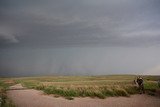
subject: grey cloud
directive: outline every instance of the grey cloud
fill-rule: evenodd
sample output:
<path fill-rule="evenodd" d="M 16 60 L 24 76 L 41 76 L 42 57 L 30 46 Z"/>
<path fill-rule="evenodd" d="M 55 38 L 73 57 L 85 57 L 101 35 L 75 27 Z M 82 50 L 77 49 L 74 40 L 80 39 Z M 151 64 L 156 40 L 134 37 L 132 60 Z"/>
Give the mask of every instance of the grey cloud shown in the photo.
<path fill-rule="evenodd" d="M 0 44 L 14 43 L 18 43 L 18 41 L 15 36 L 10 34 L 6 34 L 0 33 Z"/>
<path fill-rule="evenodd" d="M 160 48 L 160 21 L 159 23 L 160 15 L 159 11 L 160 9 L 160 0 L 0 0 L 0 71 L 0 75 L 36 75 L 41 74 L 78 75 L 90 75 L 130 73 L 132 74 L 141 73 L 148 69 L 160 64 Z"/>
<path fill-rule="evenodd" d="M 79 1 L 71 0 L 67 1 L 63 0 L 62 1 L 54 0 L 48 0 L 44 2 L 43 0 L 37 1 L 22 1 L 24 2 L 18 0 L 13 2 L 9 0 L 4 2 L 7 6 L 1 6 L 2 9 L 1 14 L 4 18 L 0 22 L 3 24 L 0 26 L 6 26 L 12 29 L 15 29 L 15 33 L 19 35 L 17 38 L 20 42 L 17 47 L 21 46 L 32 47 L 32 45 L 39 47 L 44 46 L 74 46 L 93 45 L 116 46 L 135 46 L 135 44 L 140 46 L 153 44 L 155 43 L 159 44 L 159 41 L 157 39 L 159 34 L 158 29 L 160 28 L 160 24 L 158 20 L 160 18 L 160 14 L 157 13 L 159 9 L 157 0 L 149 1 L 144 0 L 140 1 L 124 0 L 120 1 L 112 0 L 102 0 L 98 1 L 86 0 Z M 147 35 L 153 36 L 157 36 L 150 39 L 150 37 L 141 35 Z M 156 29 L 157 34 L 154 34 Z M 128 37 L 130 36 L 136 36 L 134 37 Z"/>

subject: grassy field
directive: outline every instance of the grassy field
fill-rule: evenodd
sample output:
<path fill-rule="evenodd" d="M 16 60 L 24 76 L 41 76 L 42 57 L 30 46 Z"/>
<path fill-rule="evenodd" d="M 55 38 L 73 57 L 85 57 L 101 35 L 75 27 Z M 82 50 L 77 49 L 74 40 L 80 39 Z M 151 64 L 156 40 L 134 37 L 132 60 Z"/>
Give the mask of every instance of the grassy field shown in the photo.
<path fill-rule="evenodd" d="M 20 83 L 25 87 L 44 91 L 47 94 L 52 94 L 56 97 L 62 96 L 66 98 L 71 100 L 75 97 L 97 97 L 103 99 L 110 96 L 130 96 L 131 94 L 135 94 L 140 93 L 136 84 L 134 84 L 134 80 L 136 79 L 136 75 L 108 75 L 106 76 L 51 76 L 35 77 L 31 77 L 11 78 L 0 78 L 0 101 L 2 106 L 3 104 L 3 107 L 14 107 L 12 103 L 7 99 L 6 95 L 6 91 L 8 87 L 15 84 Z M 153 95 L 155 91 L 160 89 L 157 82 L 160 78 L 160 76 L 143 76 L 144 80 L 144 84 L 145 90 L 148 94 Z"/>
<path fill-rule="evenodd" d="M 26 87 L 44 91 L 47 94 L 52 94 L 56 97 L 62 96 L 68 99 L 73 99 L 73 97 L 92 97 L 105 98 L 109 96 L 130 96 L 131 94 L 135 94 L 139 93 L 139 91 L 136 85 L 135 83 L 134 85 L 134 81 L 136 78 L 136 76 L 132 75 L 109 75 L 107 76 L 56 76 L 36 77 L 30 77 L 16 78 L 12 79 L 17 83 L 21 83 L 21 84 Z M 144 76 L 144 86 L 147 93 L 154 95 L 154 92 L 158 89 L 159 89 L 157 82 L 160 78 L 160 76 Z"/>
<path fill-rule="evenodd" d="M 16 83 L 12 80 L 7 78 L 0 78 L 0 107 L 15 107 L 13 103 L 7 98 L 6 91 L 7 90 L 9 86 L 13 85 Z"/>

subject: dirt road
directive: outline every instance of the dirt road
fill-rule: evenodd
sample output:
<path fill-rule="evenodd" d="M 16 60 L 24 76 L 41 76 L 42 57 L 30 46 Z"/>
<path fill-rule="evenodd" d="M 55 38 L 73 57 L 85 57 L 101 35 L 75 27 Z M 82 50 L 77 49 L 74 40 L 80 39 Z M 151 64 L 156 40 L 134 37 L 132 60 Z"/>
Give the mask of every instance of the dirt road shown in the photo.
<path fill-rule="evenodd" d="M 19 88 L 24 88 L 19 84 L 12 87 L 13 88 L 16 90 L 10 90 L 7 93 L 9 98 L 15 103 L 17 107 L 160 107 L 160 98 L 150 96 L 146 95 L 134 95 L 128 98 L 126 97 L 110 97 L 105 99 L 91 98 L 76 98 L 73 100 L 67 100 L 61 97 L 57 98 L 48 95 L 44 95 L 43 92 L 31 89 L 29 89 L 17 90 Z"/>

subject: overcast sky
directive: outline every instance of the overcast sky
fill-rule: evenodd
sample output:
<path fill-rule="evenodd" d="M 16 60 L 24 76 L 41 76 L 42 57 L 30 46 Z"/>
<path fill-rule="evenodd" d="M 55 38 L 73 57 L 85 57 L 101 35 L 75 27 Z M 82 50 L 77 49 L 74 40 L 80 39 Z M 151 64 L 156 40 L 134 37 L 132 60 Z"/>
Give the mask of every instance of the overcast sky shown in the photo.
<path fill-rule="evenodd" d="M 160 0 L 0 0 L 0 76 L 20 76 L 43 75 L 96 75 L 119 74 L 147 74 L 160 75 Z"/>

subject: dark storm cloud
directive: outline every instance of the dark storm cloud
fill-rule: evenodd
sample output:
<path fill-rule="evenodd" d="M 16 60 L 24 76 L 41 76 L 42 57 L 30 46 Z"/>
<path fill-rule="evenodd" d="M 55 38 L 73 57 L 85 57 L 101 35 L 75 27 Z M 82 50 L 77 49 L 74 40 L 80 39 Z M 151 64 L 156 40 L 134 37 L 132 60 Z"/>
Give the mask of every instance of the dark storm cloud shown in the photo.
<path fill-rule="evenodd" d="M 160 24 L 159 20 L 160 18 L 159 9 L 160 0 L 154 0 L 150 1 L 146 0 L 123 0 L 119 1 L 115 0 L 80 0 L 82 1 L 74 0 L 33 0 L 35 1 L 27 0 L 1 0 L 0 5 L 0 14 L 1 18 L 0 23 L 0 31 L 1 35 L 8 35 L 6 36 L 0 36 L 1 40 L 1 44 L 6 43 L 10 44 L 11 43 L 17 41 L 15 47 L 29 47 L 36 46 L 34 47 L 51 46 L 70 46 L 93 45 L 116 46 L 133 46 L 137 45 L 139 46 L 152 45 L 156 45 L 160 43 L 159 39 L 160 31 L 159 32 Z M 9 39 L 12 42 L 8 42 Z"/>
<path fill-rule="evenodd" d="M 160 0 L 0 0 L 0 76 L 9 76 L 41 75 L 50 75 L 54 74 L 63 75 L 94 75 L 119 74 L 123 73 L 132 74 L 141 74 L 146 70 L 148 74 L 158 74 L 160 63 L 160 23 L 159 18 L 160 20 Z"/>
<path fill-rule="evenodd" d="M 17 43 L 19 41 L 12 35 L 10 35 L 0 34 L 0 42 L 1 44 L 12 43 Z"/>

